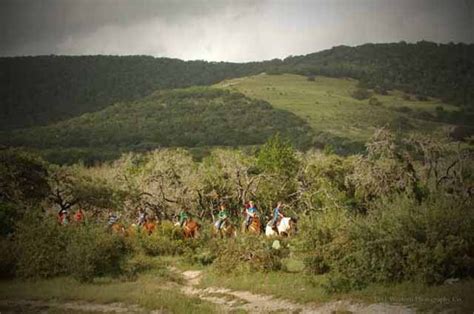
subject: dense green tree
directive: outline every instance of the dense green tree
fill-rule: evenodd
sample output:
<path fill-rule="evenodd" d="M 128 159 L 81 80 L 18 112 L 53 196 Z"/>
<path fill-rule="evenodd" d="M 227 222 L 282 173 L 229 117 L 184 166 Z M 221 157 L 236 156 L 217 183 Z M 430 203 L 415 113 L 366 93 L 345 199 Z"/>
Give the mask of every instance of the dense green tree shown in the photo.
<path fill-rule="evenodd" d="M 261 168 L 262 170 L 271 174 L 281 174 L 289 177 L 295 174 L 298 168 L 298 160 L 294 149 L 289 140 L 281 138 L 278 132 L 277 134 L 270 138 L 260 149 L 257 156 L 257 166 Z"/>

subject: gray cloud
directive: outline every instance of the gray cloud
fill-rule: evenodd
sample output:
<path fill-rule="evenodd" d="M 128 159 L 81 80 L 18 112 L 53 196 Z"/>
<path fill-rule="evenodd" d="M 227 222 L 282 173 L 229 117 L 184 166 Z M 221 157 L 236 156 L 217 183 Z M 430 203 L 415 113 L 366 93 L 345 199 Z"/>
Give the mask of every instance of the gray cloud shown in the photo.
<path fill-rule="evenodd" d="M 474 42 L 474 9 L 472 0 L 437 1 L 433 0 L 377 0 L 283 1 L 245 1 L 195 0 L 191 1 L 111 0 L 96 1 L 86 0 L 2 0 L 0 4 L 0 55 L 77 54 L 115 54 L 119 55 L 142 54 L 190 59 L 237 61 L 261 60 L 313 52 L 341 44 L 355 45 L 367 42 L 417 41 L 422 39 L 440 42 Z"/>

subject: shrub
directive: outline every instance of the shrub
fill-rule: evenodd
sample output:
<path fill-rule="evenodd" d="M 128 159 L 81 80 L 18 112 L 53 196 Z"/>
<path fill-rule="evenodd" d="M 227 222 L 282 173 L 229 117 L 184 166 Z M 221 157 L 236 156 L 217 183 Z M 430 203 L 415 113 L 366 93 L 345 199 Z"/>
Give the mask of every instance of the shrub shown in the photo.
<path fill-rule="evenodd" d="M 382 106 L 382 102 L 377 98 L 375 97 L 371 97 L 369 100 L 368 104 L 372 106 L 376 106 L 378 107 Z"/>
<path fill-rule="evenodd" d="M 218 238 L 210 238 L 203 241 L 193 250 L 188 250 L 185 255 L 187 262 L 192 264 L 209 265 L 213 263 L 217 257 L 220 250 L 220 246 L 225 245 L 226 241 L 222 239 Z"/>
<path fill-rule="evenodd" d="M 377 94 L 384 95 L 388 95 L 388 92 L 386 88 L 385 87 L 377 86 L 374 89 L 374 90 Z"/>
<path fill-rule="evenodd" d="M 20 206 L 10 202 L 0 202 L 0 236 L 7 236 L 13 234 L 15 221 L 19 219 L 21 211 Z"/>
<path fill-rule="evenodd" d="M 158 225 L 152 235 L 148 235 L 143 233 L 138 233 L 134 239 L 139 250 L 148 255 L 154 256 L 163 255 L 176 255 L 184 253 L 186 245 L 181 231 L 178 227 L 177 229 L 171 222 L 165 221 Z"/>
<path fill-rule="evenodd" d="M 66 252 L 68 241 L 67 229 L 58 225 L 54 219 L 47 219 L 31 214 L 26 217 L 19 224 L 16 234 L 16 243 L 18 255 L 17 274 L 22 277 L 50 277 L 67 273 L 67 268 L 68 262 Z"/>
<path fill-rule="evenodd" d="M 363 88 L 359 88 L 357 89 L 351 93 L 351 96 L 354 98 L 358 100 L 362 100 L 367 99 L 370 97 L 371 97 L 371 93 L 366 89 Z"/>
<path fill-rule="evenodd" d="M 325 273 L 330 270 L 330 267 L 333 261 L 343 257 L 337 252 L 332 249 L 332 244 L 337 243 L 343 246 L 344 233 L 346 228 L 350 222 L 349 217 L 346 211 L 341 209 L 330 209 L 325 211 L 314 212 L 300 220 L 300 228 L 301 232 L 298 237 L 302 239 L 302 249 L 310 253 L 304 260 L 305 267 L 306 271 L 312 274 L 320 274 Z M 336 254 L 334 257 L 332 254 Z"/>
<path fill-rule="evenodd" d="M 410 107 L 404 106 L 401 106 L 393 108 L 393 110 L 398 112 L 405 113 L 409 113 L 413 111 Z"/>
<path fill-rule="evenodd" d="M 307 269 L 314 273 L 320 272 L 321 265 L 326 266 L 330 269 L 328 284 L 324 287 L 329 291 L 341 291 L 360 288 L 372 282 L 399 282 L 405 280 L 415 280 L 430 284 L 441 283 L 448 278 L 462 278 L 474 275 L 474 236 L 471 231 L 474 227 L 474 216 L 470 207 L 457 201 L 439 197 L 430 197 L 421 204 L 417 201 L 406 196 L 399 196 L 393 199 L 378 202 L 376 207 L 366 216 L 353 217 L 342 225 L 331 224 L 333 213 L 322 214 L 324 218 L 314 221 L 311 233 L 305 236 L 307 247 L 320 252 L 306 262 Z"/>
<path fill-rule="evenodd" d="M 136 254 L 127 257 L 127 258 L 122 260 L 121 269 L 121 275 L 123 279 L 130 280 L 135 280 L 140 272 L 146 271 L 152 269 L 157 266 L 157 262 L 150 257 L 143 254 Z"/>
<path fill-rule="evenodd" d="M 216 270 L 221 273 L 234 273 L 258 271 L 263 272 L 272 271 L 281 269 L 282 265 L 281 259 L 288 256 L 289 251 L 285 244 L 279 249 L 272 248 L 273 240 L 265 239 L 253 236 L 244 236 L 234 239 L 222 240 L 218 249 L 217 257 L 213 264 Z"/>
<path fill-rule="evenodd" d="M 121 270 L 121 264 L 126 255 L 125 245 L 122 237 L 118 235 L 110 233 L 103 227 L 94 225 L 89 225 L 73 228 L 71 228 L 71 236 L 67 249 L 68 269 L 70 274 L 77 279 L 81 281 L 89 281 L 98 276 L 109 274 L 118 275 Z"/>
<path fill-rule="evenodd" d="M 126 247 L 122 237 L 108 232 L 100 225 L 66 226 L 58 225 L 56 221 L 50 217 L 42 217 L 30 215 L 20 222 L 16 234 L 15 246 L 18 260 L 16 270 L 18 276 L 38 278 L 69 274 L 82 281 L 91 281 L 95 276 L 108 275 L 119 275 L 122 261 L 127 255 Z"/>
<path fill-rule="evenodd" d="M 435 120 L 435 116 L 431 113 L 427 111 L 423 110 L 418 110 L 413 114 L 414 118 L 420 119 L 423 120 L 427 120 L 431 121 Z"/>
<path fill-rule="evenodd" d="M 421 94 L 417 94 L 416 97 L 417 100 L 420 101 L 427 101 L 428 99 L 429 98 L 425 95 Z"/>
<path fill-rule="evenodd" d="M 17 262 L 15 251 L 16 249 L 12 240 L 5 238 L 0 238 L 0 252 L 2 252 L 2 255 L 0 259 L 0 278 L 5 278 L 14 276 Z"/>

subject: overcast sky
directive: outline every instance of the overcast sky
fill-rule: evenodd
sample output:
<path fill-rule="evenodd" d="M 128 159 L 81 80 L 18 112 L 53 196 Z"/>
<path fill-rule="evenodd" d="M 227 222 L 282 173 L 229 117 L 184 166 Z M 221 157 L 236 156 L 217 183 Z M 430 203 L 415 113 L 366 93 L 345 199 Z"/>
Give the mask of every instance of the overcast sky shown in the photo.
<path fill-rule="evenodd" d="M 355 0 L 299 1 L 295 0 L 259 1 L 189 0 L 185 1 L 157 0 L 0 0 L 0 56 L 65 54 L 70 55 L 98 54 L 131 55 L 135 54 L 172 57 L 188 60 L 199 59 L 213 61 L 249 61 L 269 59 L 311 53 L 344 44 L 352 46 L 369 42 L 396 42 L 403 40 L 410 42 L 425 40 L 445 43 L 450 41 L 474 43 L 474 0 Z"/>

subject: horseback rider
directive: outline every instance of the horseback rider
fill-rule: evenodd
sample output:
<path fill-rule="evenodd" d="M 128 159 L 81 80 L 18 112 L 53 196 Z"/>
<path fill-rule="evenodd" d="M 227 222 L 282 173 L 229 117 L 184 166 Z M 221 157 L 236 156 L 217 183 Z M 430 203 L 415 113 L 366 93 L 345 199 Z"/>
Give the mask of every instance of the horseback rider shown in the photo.
<path fill-rule="evenodd" d="M 108 227 L 110 227 L 114 225 L 114 224 L 118 222 L 119 216 L 114 212 L 110 211 L 108 216 L 108 220 L 107 223 Z"/>
<path fill-rule="evenodd" d="M 66 225 L 69 223 L 68 214 L 67 210 L 65 209 L 60 209 L 58 213 L 58 220 L 59 224 Z"/>
<path fill-rule="evenodd" d="M 224 224 L 224 223 L 227 219 L 229 215 L 229 214 L 224 203 L 223 202 L 220 206 L 220 210 L 218 214 L 218 218 L 215 224 L 217 230 L 220 230 Z"/>
<path fill-rule="evenodd" d="M 80 207 L 75 213 L 73 217 L 75 222 L 78 223 L 79 223 L 83 222 L 84 218 L 84 214 L 82 209 Z"/>
<path fill-rule="evenodd" d="M 145 210 L 141 208 L 139 210 L 137 222 L 138 226 L 144 226 L 147 221 L 147 214 Z"/>
<path fill-rule="evenodd" d="M 253 201 L 249 201 L 248 206 L 245 211 L 246 217 L 245 223 L 245 227 L 247 230 L 252 220 L 257 214 L 257 209 L 254 204 Z"/>
<path fill-rule="evenodd" d="M 179 223 L 180 227 L 183 227 L 187 223 L 189 219 L 189 215 L 186 208 L 182 210 L 181 211 L 179 214 Z"/>
<path fill-rule="evenodd" d="M 283 202 L 279 201 L 273 211 L 273 215 L 272 219 L 269 223 L 269 224 L 272 228 L 276 228 L 277 227 L 277 223 L 279 220 L 279 219 L 284 217 L 284 216 L 281 210 L 282 204 L 282 203 Z"/>

